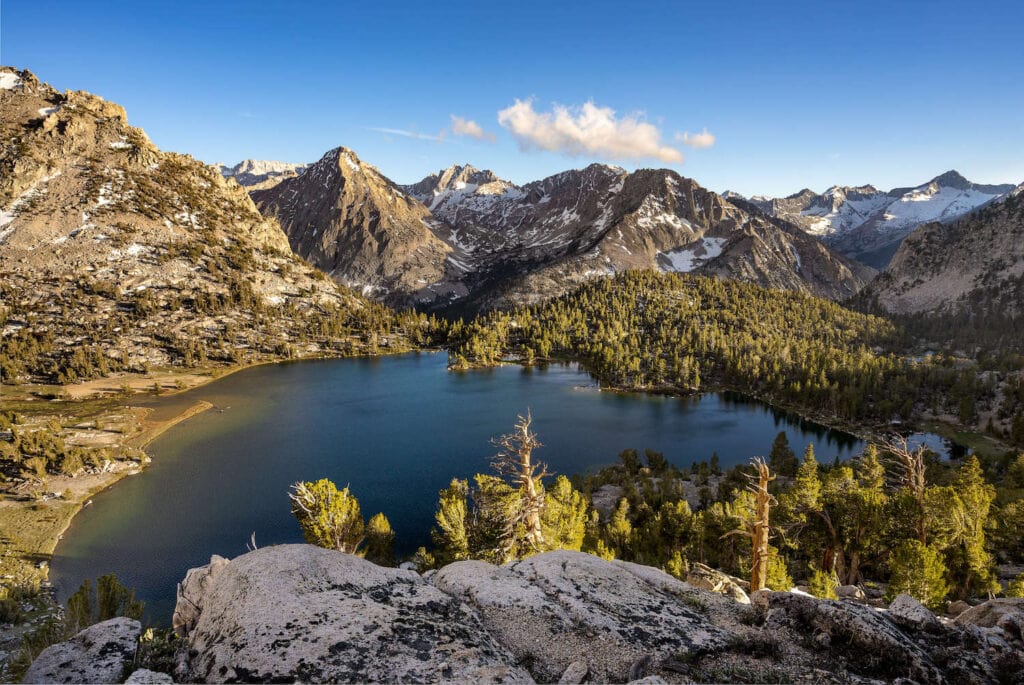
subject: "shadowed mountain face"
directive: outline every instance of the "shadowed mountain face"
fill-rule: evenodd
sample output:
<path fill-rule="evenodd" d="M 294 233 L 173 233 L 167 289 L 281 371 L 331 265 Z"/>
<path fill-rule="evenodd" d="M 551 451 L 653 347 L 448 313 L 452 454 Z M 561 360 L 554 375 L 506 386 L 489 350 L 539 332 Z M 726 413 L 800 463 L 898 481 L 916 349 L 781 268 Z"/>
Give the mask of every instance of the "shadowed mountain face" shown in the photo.
<path fill-rule="evenodd" d="M 862 298 L 889 311 L 904 313 L 929 312 L 990 312 L 1012 317 L 1024 315 L 1024 185 L 1020 185 L 1001 199 L 978 211 L 951 223 L 931 223 L 921 226 L 905 239 L 887 268 L 862 294 Z"/>
<path fill-rule="evenodd" d="M 293 250 L 333 277 L 335 281 L 379 298 L 398 303 L 415 296 L 417 292 L 444 279 L 446 271 L 446 258 L 451 248 L 435 235 L 434 219 L 424 206 L 346 148 L 340 147 L 328 152 L 299 176 L 285 180 L 271 188 L 252 192 L 252 196 L 262 212 L 279 220 Z"/>
<path fill-rule="evenodd" d="M 468 165 L 452 166 L 409 186 L 397 186 L 341 147 L 298 176 L 252 195 L 263 212 L 280 220 L 294 250 L 342 282 L 396 304 L 411 304 L 429 309 L 469 312 L 542 300 L 562 293 L 589 279 L 633 268 L 708 273 L 841 299 L 851 296 L 869 280 L 874 271 L 836 254 L 815 239 L 783 221 L 767 217 L 758 208 L 737 206 L 670 170 L 641 170 L 631 174 L 618 167 L 596 164 L 519 186 Z"/>
<path fill-rule="evenodd" d="M 989 185 L 972 183 L 955 171 L 949 171 L 920 186 L 882 191 L 869 185 L 856 187 L 834 186 L 820 195 L 806 189 L 785 198 L 751 197 L 750 202 L 769 215 L 783 219 L 816 236 L 841 253 L 878 269 L 883 269 L 898 249 L 902 240 L 920 225 L 931 222 L 950 222 L 1009 193 L 1015 187 L 1011 184 Z"/>

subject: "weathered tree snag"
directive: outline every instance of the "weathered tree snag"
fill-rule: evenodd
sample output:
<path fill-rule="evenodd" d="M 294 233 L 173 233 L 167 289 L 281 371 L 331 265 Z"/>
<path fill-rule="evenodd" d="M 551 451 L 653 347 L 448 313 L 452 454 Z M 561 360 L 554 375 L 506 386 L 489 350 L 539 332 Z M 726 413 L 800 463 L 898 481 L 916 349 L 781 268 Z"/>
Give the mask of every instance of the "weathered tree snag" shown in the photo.
<path fill-rule="evenodd" d="M 770 508 L 775 499 L 768 491 L 768 485 L 770 481 L 775 479 L 763 458 L 758 457 L 752 460 L 752 464 L 756 470 L 756 481 L 752 476 L 749 488 L 755 497 L 755 520 L 751 530 L 752 552 L 752 563 L 750 587 L 751 592 L 764 589 L 767 577 L 769 554 L 769 522 Z"/>
<path fill-rule="evenodd" d="M 524 524 L 526 541 L 536 550 L 543 550 L 544 539 L 541 524 L 541 515 L 544 504 L 544 493 L 538 486 L 539 482 L 549 474 L 544 463 L 532 461 L 532 451 L 542 445 L 531 430 L 532 417 L 529 409 L 525 417 L 520 415 L 512 433 L 504 435 L 494 440 L 494 444 L 501 448 L 492 465 L 498 474 L 508 475 L 514 483 L 518 485 L 521 493 L 520 506 L 517 513 L 509 522 L 509 533 L 513 532 L 520 524 Z M 512 549 L 505 550 L 506 561 L 511 560 Z M 511 542 L 515 536 L 511 534 L 505 537 Z"/>

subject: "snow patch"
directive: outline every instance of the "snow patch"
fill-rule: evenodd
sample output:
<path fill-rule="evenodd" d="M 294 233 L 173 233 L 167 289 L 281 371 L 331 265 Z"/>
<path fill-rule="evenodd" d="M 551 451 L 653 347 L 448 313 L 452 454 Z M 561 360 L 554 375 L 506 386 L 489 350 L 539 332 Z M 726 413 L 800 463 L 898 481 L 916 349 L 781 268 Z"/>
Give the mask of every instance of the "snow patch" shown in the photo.
<path fill-rule="evenodd" d="M 12 72 L 0 72 L 0 89 L 10 90 L 22 84 L 20 77 L 16 74 Z"/>
<path fill-rule="evenodd" d="M 358 172 L 361 168 L 359 164 L 355 162 L 347 153 L 342 155 L 344 162 L 353 170 Z"/>
<path fill-rule="evenodd" d="M 657 253 L 663 271 L 682 273 L 687 273 L 693 271 L 707 262 L 721 255 L 724 245 L 728 240 L 724 238 L 717 238 L 705 237 L 688 247 Z"/>

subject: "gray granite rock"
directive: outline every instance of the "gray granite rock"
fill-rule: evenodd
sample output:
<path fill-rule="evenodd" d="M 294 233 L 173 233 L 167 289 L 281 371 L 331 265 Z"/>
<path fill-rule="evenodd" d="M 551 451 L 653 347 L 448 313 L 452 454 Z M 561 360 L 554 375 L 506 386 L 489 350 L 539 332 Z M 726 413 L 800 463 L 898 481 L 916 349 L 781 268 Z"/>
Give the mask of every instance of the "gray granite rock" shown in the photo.
<path fill-rule="evenodd" d="M 147 669 L 138 669 L 131 674 L 125 682 L 126 684 L 149 685 L 160 685 L 171 684 L 174 682 L 172 676 L 168 674 Z"/>
<path fill-rule="evenodd" d="M 381 567 L 355 556 L 307 545 L 283 545 L 260 549 L 223 564 L 215 573 L 189 573 L 179 595 L 188 599 L 186 608 L 179 601 L 178 616 L 195 608 L 197 613 L 188 632 L 192 679 L 205 682 L 300 680 L 306 682 L 422 682 L 448 680 L 483 682 L 531 681 L 530 676 L 501 645 L 491 638 L 473 610 L 432 586 L 413 571 Z"/>
<path fill-rule="evenodd" d="M 23 680 L 27 683 L 121 683 L 134 661 L 141 632 L 141 625 L 138 621 L 122 617 L 108 620 L 86 628 L 67 641 L 55 644 L 43 650 L 31 665 Z"/>
<path fill-rule="evenodd" d="M 941 624 L 933 613 L 914 598 L 906 594 L 899 594 L 888 606 L 889 616 L 899 624 L 925 630 L 937 630 L 941 628 Z"/>
<path fill-rule="evenodd" d="M 731 634 L 711 623 L 700 609 L 706 601 L 720 599 L 699 591 L 659 570 L 626 562 L 610 562 L 580 552 L 556 551 L 499 567 L 477 561 L 458 562 L 444 567 L 431 579 L 436 587 L 480 610 L 485 627 L 520 659 L 530 661 L 532 674 L 541 680 L 556 681 L 574 661 L 586 662 L 594 681 L 626 681 L 632 663 L 649 656 L 666 658 L 706 652 L 726 646 Z"/>

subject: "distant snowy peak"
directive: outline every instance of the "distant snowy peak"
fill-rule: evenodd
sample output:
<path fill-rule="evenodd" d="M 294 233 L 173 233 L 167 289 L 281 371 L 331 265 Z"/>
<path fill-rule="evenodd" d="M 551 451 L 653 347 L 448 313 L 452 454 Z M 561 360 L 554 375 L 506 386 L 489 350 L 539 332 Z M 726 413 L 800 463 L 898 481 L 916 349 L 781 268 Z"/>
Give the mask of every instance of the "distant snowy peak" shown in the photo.
<path fill-rule="evenodd" d="M 919 186 L 882 191 L 871 185 L 855 186 L 834 186 L 819 194 L 806 189 L 784 198 L 771 199 L 755 198 L 750 201 L 769 215 L 794 223 L 808 233 L 821 238 L 844 254 L 877 268 L 883 268 L 903 238 L 921 224 L 935 221 L 950 222 L 1011 192 L 1013 185 L 987 185 L 973 183 L 956 171 L 948 171 Z"/>
<path fill-rule="evenodd" d="M 275 161 L 247 159 L 231 167 L 224 164 L 216 164 L 215 166 L 225 178 L 233 178 L 241 185 L 250 190 L 258 188 L 264 189 L 285 179 L 297 176 L 309 165 Z"/>
<path fill-rule="evenodd" d="M 516 194 L 518 186 L 500 178 L 490 170 L 480 170 L 467 163 L 466 165 L 453 165 L 428 176 L 417 183 L 401 187 L 407 193 L 427 205 L 431 210 L 443 215 L 447 206 L 461 205 L 469 196 L 481 196 L 480 201 L 484 204 L 490 204 L 499 197 L 511 191 Z"/>

